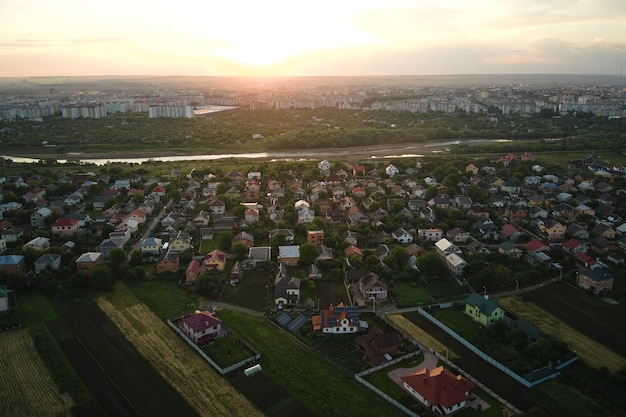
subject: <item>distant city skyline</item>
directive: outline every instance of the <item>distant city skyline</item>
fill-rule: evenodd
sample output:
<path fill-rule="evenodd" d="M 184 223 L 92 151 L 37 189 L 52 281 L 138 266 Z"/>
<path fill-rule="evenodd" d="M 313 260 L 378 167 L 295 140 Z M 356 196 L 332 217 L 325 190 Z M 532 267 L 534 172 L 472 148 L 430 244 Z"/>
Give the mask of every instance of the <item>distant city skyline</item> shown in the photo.
<path fill-rule="evenodd" d="M 279 0 L 214 2 L 191 0 L 181 3 L 160 0 L 110 1 L 104 3 L 69 0 L 46 2 L 39 0 L 0 0 L 0 13 L 3 17 L 0 33 L 0 77 L 119 75 L 305 76 L 314 75 L 495 74 L 619 74 L 626 62 L 626 3 L 622 0 L 506 0 L 502 1 L 478 0 L 470 2 L 459 0 L 424 1 L 418 0 L 323 0 L 313 3 Z"/>

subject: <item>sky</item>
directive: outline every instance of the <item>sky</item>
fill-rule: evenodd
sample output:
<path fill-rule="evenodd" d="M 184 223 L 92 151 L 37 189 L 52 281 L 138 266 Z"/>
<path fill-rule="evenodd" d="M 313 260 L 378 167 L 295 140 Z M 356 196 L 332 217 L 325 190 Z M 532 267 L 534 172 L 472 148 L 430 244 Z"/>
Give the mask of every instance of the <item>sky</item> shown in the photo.
<path fill-rule="evenodd" d="M 302 76 L 321 75 L 516 74 L 619 74 L 626 61 L 626 0 L 318 0 L 314 2 L 291 0 L 186 0 L 181 2 L 157 0 L 0 0 L 0 77 L 118 75 Z"/>

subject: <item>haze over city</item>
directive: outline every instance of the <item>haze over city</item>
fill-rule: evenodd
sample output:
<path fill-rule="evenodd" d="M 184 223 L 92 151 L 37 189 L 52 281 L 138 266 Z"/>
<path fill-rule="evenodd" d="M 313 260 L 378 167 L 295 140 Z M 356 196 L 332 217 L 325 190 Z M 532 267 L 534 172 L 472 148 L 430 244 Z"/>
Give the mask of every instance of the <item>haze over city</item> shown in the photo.
<path fill-rule="evenodd" d="M 626 2 L 618 0 L 544 0 L 472 1 L 368 0 L 318 1 L 313 4 L 281 0 L 212 2 L 190 0 L 182 4 L 160 0 L 131 2 L 112 0 L 105 4 L 72 0 L 49 2 L 37 0 L 3 0 L 0 5 L 3 22 L 0 31 L 0 77 L 118 75 L 188 75 L 257 76 L 444 74 L 620 74 L 626 57 Z"/>

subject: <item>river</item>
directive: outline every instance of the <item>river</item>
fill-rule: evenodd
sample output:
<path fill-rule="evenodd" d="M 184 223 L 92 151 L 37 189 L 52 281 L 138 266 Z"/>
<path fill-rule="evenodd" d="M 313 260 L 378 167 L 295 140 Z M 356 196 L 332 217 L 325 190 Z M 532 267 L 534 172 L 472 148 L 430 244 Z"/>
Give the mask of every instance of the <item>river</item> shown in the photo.
<path fill-rule="evenodd" d="M 169 162 L 178 161 L 208 161 L 231 158 L 246 159 L 285 160 L 315 160 L 344 158 L 348 159 L 355 158 L 365 158 L 369 159 L 423 157 L 425 153 L 431 153 L 442 152 L 429 148 L 441 148 L 460 144 L 495 143 L 512 142 L 508 139 L 456 139 L 451 140 L 423 143 L 416 143 L 396 144 L 385 146 L 376 146 L 345 148 L 317 149 L 281 152 L 277 151 L 253 153 L 227 154 L 179 155 L 148 157 L 116 158 L 89 158 L 87 154 L 76 154 L 70 159 L 57 159 L 57 163 L 76 162 L 83 164 L 90 164 L 101 166 L 111 163 L 123 163 L 138 164 L 151 161 Z M 6 155 L 0 155 L 0 157 L 18 163 L 39 163 L 41 159 Z"/>

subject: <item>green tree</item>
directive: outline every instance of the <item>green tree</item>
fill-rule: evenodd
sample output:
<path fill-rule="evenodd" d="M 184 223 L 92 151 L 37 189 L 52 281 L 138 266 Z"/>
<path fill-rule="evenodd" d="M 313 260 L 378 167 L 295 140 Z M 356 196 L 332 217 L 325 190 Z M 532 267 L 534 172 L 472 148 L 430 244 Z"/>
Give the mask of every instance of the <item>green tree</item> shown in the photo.
<path fill-rule="evenodd" d="M 109 290 L 112 288 L 114 280 L 111 271 L 107 266 L 103 265 L 98 265 L 90 272 L 89 279 L 92 288 L 100 290 Z"/>
<path fill-rule="evenodd" d="M 109 264 L 112 270 L 115 274 L 119 274 L 123 268 L 123 264 L 127 261 L 128 257 L 126 253 L 123 249 L 119 248 L 115 248 L 110 251 L 109 260 Z"/>
<path fill-rule="evenodd" d="M 311 243 L 305 243 L 300 246 L 300 264 L 306 266 L 314 263 L 317 256 L 317 246 Z"/>
<path fill-rule="evenodd" d="M 236 259 L 240 261 L 244 259 L 246 256 L 248 252 L 248 247 L 244 244 L 240 242 L 236 242 L 236 243 L 232 245 L 232 249 L 231 250 L 234 255 L 235 255 Z"/>
<path fill-rule="evenodd" d="M 141 252 L 137 250 L 133 250 L 130 255 L 129 264 L 132 267 L 140 266 L 142 264 L 143 260 L 143 256 Z"/>

